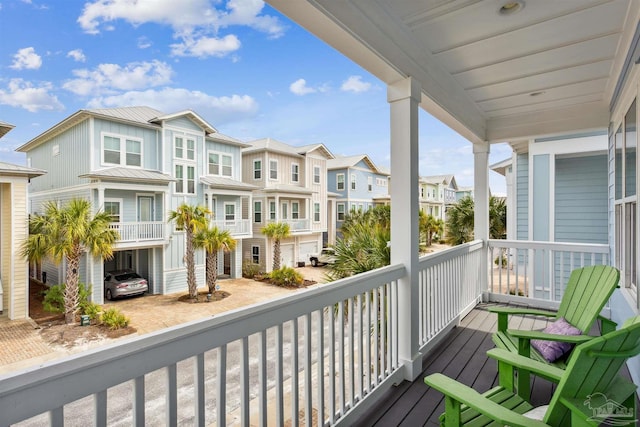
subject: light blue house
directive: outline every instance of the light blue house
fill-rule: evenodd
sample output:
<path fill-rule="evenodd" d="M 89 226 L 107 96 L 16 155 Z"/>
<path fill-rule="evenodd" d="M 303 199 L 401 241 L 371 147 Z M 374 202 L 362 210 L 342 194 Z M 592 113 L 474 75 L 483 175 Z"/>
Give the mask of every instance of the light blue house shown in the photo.
<path fill-rule="evenodd" d="M 327 179 L 329 191 L 336 193 L 335 219 L 338 232 L 346 214 L 352 211 L 366 211 L 377 205 L 389 204 L 389 182 L 390 174 L 383 169 L 376 166 L 367 155 L 355 155 L 353 156 L 340 156 L 327 162 L 328 175 Z"/>
<path fill-rule="evenodd" d="M 17 149 L 27 154 L 27 163 L 33 167 L 46 168 L 50 173 L 44 178 L 31 179 L 29 206 L 30 213 L 42 212 L 42 205 L 48 201 L 64 202 L 79 197 L 90 200 L 95 210 L 104 210 L 113 216 L 112 227 L 120 233 L 113 259 L 108 261 L 84 257 L 81 262 L 80 281 L 93 284 L 93 300 L 103 302 L 103 279 L 105 272 L 126 268 L 134 269 L 149 281 L 149 292 L 162 294 L 185 290 L 186 269 L 183 262 L 185 241 L 183 232 L 167 221 L 168 213 L 183 203 L 207 205 L 213 213 L 215 225 L 230 230 L 238 244 L 234 253 L 220 253 L 218 272 L 233 277 L 241 276 L 242 239 L 251 236 L 249 213 L 252 185 L 242 183 L 240 150 L 247 145 L 221 134 L 194 111 L 184 111 L 168 115 L 148 107 L 127 107 L 111 109 L 80 110 Z M 63 266 L 48 262 L 43 267 L 47 282 L 55 284 L 63 280 Z M 198 251 L 196 255 L 197 278 L 200 286 L 204 285 L 204 252 Z"/>

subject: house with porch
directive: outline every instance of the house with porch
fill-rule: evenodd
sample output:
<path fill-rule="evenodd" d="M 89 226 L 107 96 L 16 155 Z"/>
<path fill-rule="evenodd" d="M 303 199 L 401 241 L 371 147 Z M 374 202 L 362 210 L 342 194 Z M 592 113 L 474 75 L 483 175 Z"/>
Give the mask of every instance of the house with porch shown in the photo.
<path fill-rule="evenodd" d="M 213 222 L 221 228 L 229 229 L 238 243 L 236 251 L 219 255 L 219 272 L 234 277 L 241 277 L 242 239 L 252 236 L 246 207 L 250 205 L 252 186 L 241 182 L 241 150 L 246 144 L 222 134 L 196 113 L 190 110 L 167 114 L 149 107 L 123 107 L 110 109 L 80 110 L 18 148 L 27 155 L 27 163 L 33 167 L 46 167 L 52 172 L 44 178 L 32 178 L 29 205 L 30 213 L 41 213 L 44 202 L 53 201 L 61 203 L 80 197 L 88 199 L 96 211 L 104 210 L 113 216 L 112 227 L 121 235 L 115 245 L 114 257 L 107 261 L 84 256 L 81 262 L 80 281 L 92 285 L 94 301 L 101 303 L 104 297 L 103 278 L 107 271 L 133 269 L 149 281 L 149 293 L 162 294 L 185 290 L 184 232 L 168 221 L 168 214 L 182 203 L 207 205 L 214 214 Z M 49 261 L 42 264 L 47 283 L 59 284 L 63 277 L 63 266 Z M 196 271 L 199 284 L 204 284 L 205 264 L 203 251 L 197 251 Z"/>
<path fill-rule="evenodd" d="M 323 235 L 328 229 L 328 220 L 327 161 L 335 156 L 322 144 L 316 144 L 297 147 L 269 138 L 249 142 L 242 151 L 243 183 L 254 186 L 252 208 L 252 237 L 246 240 L 243 254 L 244 259 L 262 266 L 268 272 L 272 270 L 273 244 L 261 231 L 264 226 L 271 222 L 283 222 L 289 224 L 291 236 L 281 241 L 281 265 L 292 267 L 304 262 L 308 264 L 310 255 L 317 254 L 323 246 Z"/>
<path fill-rule="evenodd" d="M 330 192 L 337 193 L 335 214 L 336 226 L 338 234 L 346 214 L 352 211 L 359 211 L 364 212 L 379 204 L 384 204 L 383 201 L 388 197 L 389 173 L 377 167 L 367 155 L 356 155 L 354 156 L 338 156 L 327 161 L 328 176 L 326 181 Z"/>
<path fill-rule="evenodd" d="M 621 283 L 602 314 L 620 324 L 640 311 L 638 297 L 637 110 L 640 82 L 640 0 L 533 1 L 455 1 L 267 0 L 269 4 L 385 83 L 390 111 L 391 175 L 391 265 L 310 289 L 283 298 L 193 323 L 50 364 L 1 379 L 0 410 L 7 425 L 43 413 L 57 425 L 72 424 L 77 398 L 92 397 L 94 405 L 87 409 L 101 426 L 122 413 L 108 391 L 120 387 L 129 391 L 127 406 L 132 424 L 143 425 L 153 419 L 176 424 L 181 415 L 198 423 L 279 425 L 317 418 L 324 425 L 435 425 L 444 403 L 442 396 L 424 384 L 423 361 L 432 372 L 446 372 L 472 383 L 488 370 L 496 380 L 495 363 L 485 360 L 465 370 L 464 352 L 456 352 L 455 360 L 440 350 L 460 340 L 477 344 L 468 354 L 483 354 L 492 347 L 490 336 L 495 319 L 474 308 L 483 301 L 518 303 L 540 308 L 558 307 L 557 293 L 562 294 L 566 269 L 602 263 L 621 269 Z M 493 143 L 545 140 L 561 145 L 571 136 L 603 133 L 607 134 L 607 240 L 605 244 L 534 240 L 489 240 L 489 153 Z M 420 107 L 470 141 L 474 160 L 475 240 L 442 252 L 418 256 L 419 166 L 419 111 Z M 527 268 L 501 271 L 505 277 L 493 273 L 493 250 L 521 250 Z M 510 279 L 527 291 L 549 288 L 543 297 L 509 292 Z M 145 380 L 154 375 L 161 376 L 154 400 L 146 395 Z M 640 361 L 636 356 L 626 364 L 634 383 L 640 384 Z M 163 402 L 162 407 L 145 412 L 146 403 Z M 51 393 L 57 387 L 70 384 L 66 393 Z M 540 169 L 555 164 L 541 157 Z M 556 175 L 541 173 L 541 182 Z M 487 379 L 482 392 L 493 384 Z M 485 318 L 476 324 L 469 319 Z"/>
<path fill-rule="evenodd" d="M 5 316 L 9 319 L 23 319 L 28 317 L 29 281 L 29 266 L 27 261 L 20 253 L 20 246 L 28 237 L 28 219 L 27 202 L 30 179 L 44 175 L 45 171 L 4 162 L 0 162 L 0 315 Z M 5 122 L 0 121 L 0 139 L 15 126 Z"/>
<path fill-rule="evenodd" d="M 448 207 L 457 202 L 456 194 L 458 187 L 454 175 L 436 175 L 432 176 L 423 176 L 419 178 L 420 204 L 420 210 L 427 214 L 441 220 L 446 221 L 446 211 Z"/>

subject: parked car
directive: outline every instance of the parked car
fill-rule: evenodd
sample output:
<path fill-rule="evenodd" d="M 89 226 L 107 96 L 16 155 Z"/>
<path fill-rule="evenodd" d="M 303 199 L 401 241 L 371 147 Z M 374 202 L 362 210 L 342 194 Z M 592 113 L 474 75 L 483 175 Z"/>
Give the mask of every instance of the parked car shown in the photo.
<path fill-rule="evenodd" d="M 316 267 L 321 264 L 323 265 L 335 263 L 336 258 L 334 249 L 330 248 L 323 248 L 319 254 L 310 256 L 310 260 L 312 267 Z"/>
<path fill-rule="evenodd" d="M 105 295 L 107 300 L 111 300 L 115 298 L 140 294 L 142 294 L 148 291 L 148 281 L 132 270 L 124 270 L 112 271 L 107 273 L 104 279 Z"/>

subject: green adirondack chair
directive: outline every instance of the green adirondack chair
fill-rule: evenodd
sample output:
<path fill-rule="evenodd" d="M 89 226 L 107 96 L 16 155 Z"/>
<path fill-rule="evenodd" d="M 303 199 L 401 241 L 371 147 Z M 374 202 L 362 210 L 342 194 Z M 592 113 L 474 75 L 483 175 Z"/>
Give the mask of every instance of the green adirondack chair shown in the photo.
<path fill-rule="evenodd" d="M 441 374 L 428 375 L 424 381 L 428 385 L 445 394 L 445 412 L 441 417 L 441 425 L 448 427 L 468 425 L 479 426 L 493 425 L 526 426 L 598 426 L 608 418 L 609 425 L 624 426 L 636 426 L 637 419 L 635 393 L 636 385 L 620 376 L 620 369 L 628 358 L 640 354 L 640 315 L 627 320 L 621 329 L 595 338 L 576 347 L 566 369 L 561 369 L 500 349 L 493 349 L 486 353 L 490 357 L 515 366 L 523 372 L 530 372 L 559 383 L 540 422 L 521 415 L 531 410 L 532 406 L 514 392 L 512 378 L 499 376 L 499 386 L 482 394 Z"/>
<path fill-rule="evenodd" d="M 530 346 L 530 339 L 536 339 L 567 342 L 576 344 L 590 340 L 594 337 L 587 335 L 596 320 L 600 319 L 602 333 L 615 330 L 616 324 L 610 320 L 599 315 L 601 311 L 618 285 L 620 273 L 615 267 L 601 265 L 584 267 L 573 270 L 569 278 L 558 312 L 514 307 L 492 307 L 488 310 L 498 314 L 498 328 L 492 339 L 497 348 L 503 349 L 544 363 L 548 363 L 543 356 Z M 580 330 L 584 334 L 576 336 L 554 335 L 538 331 L 524 331 L 508 329 L 509 315 L 521 315 L 544 316 L 554 321 L 563 318 L 573 326 Z M 499 371 L 505 375 L 516 374 L 517 378 L 517 388 L 521 397 L 528 399 L 530 390 L 530 379 L 529 375 L 517 375 L 514 369 L 499 362 Z M 550 364 L 563 370 L 568 363 L 568 358 L 562 358 Z"/>

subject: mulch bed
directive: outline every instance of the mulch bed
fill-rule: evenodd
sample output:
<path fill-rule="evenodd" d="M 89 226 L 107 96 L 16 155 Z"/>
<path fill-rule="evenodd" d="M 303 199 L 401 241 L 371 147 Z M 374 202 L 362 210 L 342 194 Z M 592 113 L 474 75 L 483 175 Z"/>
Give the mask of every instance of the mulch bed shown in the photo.
<path fill-rule="evenodd" d="M 305 288 L 309 286 L 313 285 L 317 283 L 316 281 L 304 279 L 303 283 L 300 285 L 279 285 L 272 282 L 269 278 L 265 278 L 258 280 L 254 278 L 254 280 L 280 287 L 287 289 L 296 289 Z"/>
<path fill-rule="evenodd" d="M 210 293 L 207 291 L 199 291 L 197 300 L 191 298 L 189 294 L 181 295 L 178 299 L 178 301 L 188 303 L 203 303 L 219 301 L 231 295 L 231 294 L 225 291 L 216 291 L 211 294 L 211 300 L 207 302 L 207 295 Z"/>

